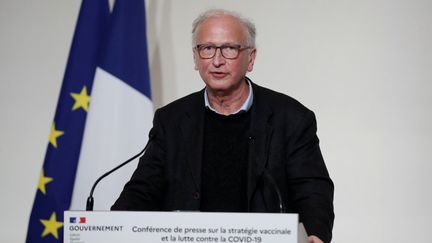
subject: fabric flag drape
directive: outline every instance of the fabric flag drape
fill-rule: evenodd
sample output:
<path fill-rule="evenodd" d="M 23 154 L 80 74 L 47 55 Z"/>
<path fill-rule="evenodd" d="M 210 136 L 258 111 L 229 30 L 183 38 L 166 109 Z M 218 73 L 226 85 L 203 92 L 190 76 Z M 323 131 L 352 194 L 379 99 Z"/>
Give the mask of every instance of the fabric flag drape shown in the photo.
<path fill-rule="evenodd" d="M 63 242 L 63 211 L 68 210 L 84 210 L 86 199 L 93 183 L 100 175 L 140 151 L 147 141 L 147 137 L 153 115 L 153 106 L 151 100 L 146 40 L 145 11 L 143 0 L 116 0 L 111 14 L 108 0 L 83 0 L 81 6 L 54 119 L 51 129 L 45 160 L 41 170 L 35 199 L 29 222 L 26 242 Z M 108 210 L 137 165 L 135 161 L 135 165 L 129 165 L 100 183 L 94 194 L 95 202 L 95 210 Z"/>

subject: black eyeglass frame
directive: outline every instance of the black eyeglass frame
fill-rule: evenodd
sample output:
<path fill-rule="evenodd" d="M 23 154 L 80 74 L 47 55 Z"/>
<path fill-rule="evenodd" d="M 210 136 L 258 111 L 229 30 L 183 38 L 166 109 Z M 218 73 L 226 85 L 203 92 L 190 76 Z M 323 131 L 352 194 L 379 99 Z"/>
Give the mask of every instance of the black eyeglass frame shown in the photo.
<path fill-rule="evenodd" d="M 195 47 L 201 59 L 211 59 L 216 55 L 217 49 L 220 49 L 221 54 L 224 58 L 229 59 L 236 59 L 240 54 L 240 52 L 244 50 L 254 48 L 250 46 L 243 46 L 239 44 L 224 44 L 219 46 L 211 44 L 199 44 L 195 46 Z M 206 47 L 212 47 L 214 48 L 214 52 L 213 55 L 207 57 L 203 57 L 201 51 Z M 233 57 L 226 57 L 223 50 L 226 48 L 234 48 L 237 52 L 237 54 Z"/>

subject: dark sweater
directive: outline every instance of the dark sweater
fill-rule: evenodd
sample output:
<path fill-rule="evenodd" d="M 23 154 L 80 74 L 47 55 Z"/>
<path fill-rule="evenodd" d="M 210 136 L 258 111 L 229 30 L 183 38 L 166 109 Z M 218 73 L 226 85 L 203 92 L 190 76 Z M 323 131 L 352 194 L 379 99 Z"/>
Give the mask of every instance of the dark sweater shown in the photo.
<path fill-rule="evenodd" d="M 206 108 L 205 117 L 205 122 L 202 170 L 202 185 L 201 192 L 202 196 L 201 203 L 201 211 L 234 212 L 242 212 L 247 211 L 247 181 L 248 147 L 248 135 L 250 120 L 250 111 L 228 116 L 220 115 Z"/>

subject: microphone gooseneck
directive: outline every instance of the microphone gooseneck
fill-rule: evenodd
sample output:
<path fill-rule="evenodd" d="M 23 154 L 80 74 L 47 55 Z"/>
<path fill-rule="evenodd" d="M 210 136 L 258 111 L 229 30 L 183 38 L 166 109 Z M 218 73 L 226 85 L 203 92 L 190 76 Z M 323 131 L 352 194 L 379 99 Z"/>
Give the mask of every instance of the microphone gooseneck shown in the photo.
<path fill-rule="evenodd" d="M 86 211 L 93 211 L 94 201 L 93 194 L 96 187 L 99 182 L 106 177 L 117 170 L 124 166 L 143 154 L 147 149 L 150 143 L 154 138 L 154 134 L 150 132 L 149 139 L 145 147 L 138 153 L 129 159 L 105 173 L 96 180 L 92 187 L 88 199 L 87 197 L 86 207 Z"/>
<path fill-rule="evenodd" d="M 270 183 L 271 184 L 272 184 L 275 191 L 277 195 L 279 204 L 279 213 L 285 213 L 285 208 L 283 202 L 282 196 L 279 188 L 277 184 L 269 172 L 266 170 L 264 173 Z"/>
<path fill-rule="evenodd" d="M 279 213 L 285 213 L 285 209 L 281 192 L 278 185 L 271 174 L 269 173 L 267 169 L 266 170 L 265 168 L 264 175 L 272 185 L 276 193 L 278 198 L 279 208 Z M 269 165 L 270 151 L 270 144 L 271 138 L 273 133 L 270 133 L 266 145 L 266 149 L 267 155 L 265 163 L 266 167 Z"/>

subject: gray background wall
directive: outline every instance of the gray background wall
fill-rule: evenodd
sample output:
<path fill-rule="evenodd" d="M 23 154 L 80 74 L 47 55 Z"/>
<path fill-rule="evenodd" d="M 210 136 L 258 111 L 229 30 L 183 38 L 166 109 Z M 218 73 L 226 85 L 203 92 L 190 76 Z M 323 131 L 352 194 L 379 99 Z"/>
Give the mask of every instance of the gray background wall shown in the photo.
<path fill-rule="evenodd" d="M 255 69 L 249 76 L 257 83 L 293 96 L 314 111 L 318 119 L 318 133 L 326 163 L 336 186 L 334 242 L 429 242 L 428 233 L 432 216 L 431 173 L 432 101 L 432 1 L 426 0 L 328 0 L 275 0 L 271 1 L 247 0 L 230 1 L 226 0 L 148 0 L 147 5 L 147 17 L 150 60 L 155 108 L 204 87 L 193 67 L 190 42 L 191 22 L 198 13 L 209 7 L 220 7 L 236 10 L 255 21 L 258 31 L 258 53 Z M 32 1 L 1 0 L 0 5 L 0 175 L 0 207 L 2 218 L 0 224 L 1 242 L 23 242 L 41 168 L 67 57 L 80 4 L 79 0 L 46 0 Z"/>

